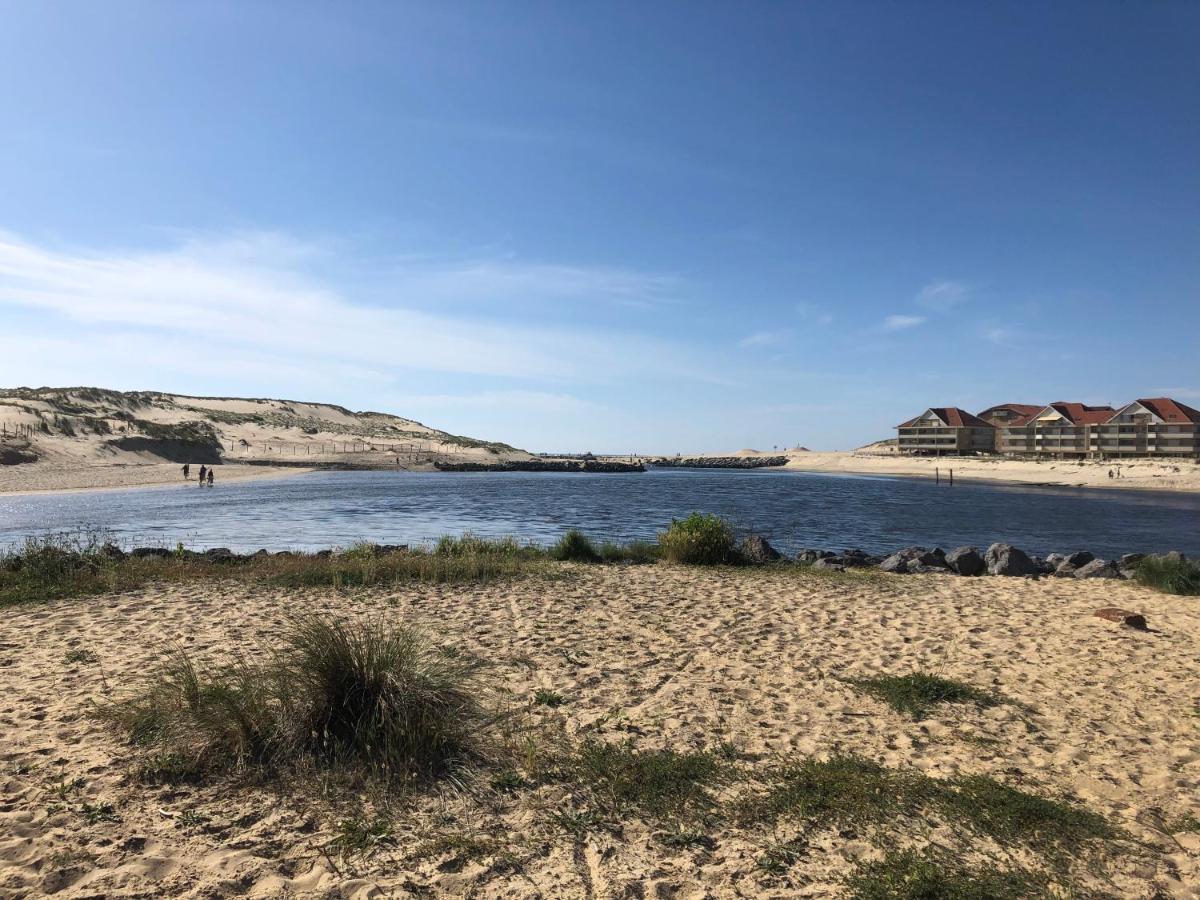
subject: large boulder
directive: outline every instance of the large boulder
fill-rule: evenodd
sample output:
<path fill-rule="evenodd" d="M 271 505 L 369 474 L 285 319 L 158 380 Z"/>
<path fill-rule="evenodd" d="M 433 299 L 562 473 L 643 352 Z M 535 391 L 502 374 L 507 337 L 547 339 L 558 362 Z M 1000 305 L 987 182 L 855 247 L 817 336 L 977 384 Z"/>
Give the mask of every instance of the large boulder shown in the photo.
<path fill-rule="evenodd" d="M 845 566 L 854 568 L 867 567 L 878 565 L 881 561 L 880 557 L 873 556 L 860 549 L 845 549 L 839 558 Z"/>
<path fill-rule="evenodd" d="M 781 558 L 781 554 L 773 548 L 763 536 L 756 534 L 750 534 L 745 537 L 741 543 L 739 550 L 741 559 L 748 564 L 761 565 L 777 561 Z"/>
<path fill-rule="evenodd" d="M 1075 569 L 1074 577 L 1083 579 L 1092 578 L 1117 578 L 1121 576 L 1116 564 L 1100 559 L 1095 559 Z"/>
<path fill-rule="evenodd" d="M 1139 564 L 1146 558 L 1146 555 L 1141 553 L 1129 553 L 1121 555 L 1117 561 L 1118 566 L 1121 570 L 1132 569 L 1136 569 Z"/>
<path fill-rule="evenodd" d="M 1004 542 L 991 544 L 984 555 L 989 575 L 1000 576 L 1020 577 L 1040 574 L 1037 566 L 1022 550 Z"/>
<path fill-rule="evenodd" d="M 956 548 L 946 555 L 945 561 L 949 568 L 959 575 L 964 576 L 975 576 L 983 574 L 986 570 L 986 564 L 982 553 L 975 547 L 968 546 Z"/>
<path fill-rule="evenodd" d="M 1044 563 L 1051 568 L 1052 571 L 1058 568 L 1062 563 L 1066 562 L 1067 558 L 1066 554 L 1056 553 L 1049 553 L 1044 559 Z"/>
<path fill-rule="evenodd" d="M 948 570 L 945 553 L 939 548 L 930 549 L 922 547 L 909 547 L 892 554 L 880 563 L 881 570 L 897 574 L 906 574 L 920 569 L 937 568 Z"/>
<path fill-rule="evenodd" d="M 822 559 L 830 558 L 836 555 L 831 552 L 824 550 L 806 548 L 801 550 L 796 554 L 795 561 L 801 565 L 811 565 Z"/>
<path fill-rule="evenodd" d="M 165 558 L 172 556 L 172 551 L 166 548 L 160 547 L 139 547 L 131 550 L 129 555 L 136 558 L 154 557 Z"/>
<path fill-rule="evenodd" d="M 1096 559 L 1095 555 L 1088 551 L 1077 551 L 1066 556 L 1065 562 L 1077 569 L 1082 567 Z"/>

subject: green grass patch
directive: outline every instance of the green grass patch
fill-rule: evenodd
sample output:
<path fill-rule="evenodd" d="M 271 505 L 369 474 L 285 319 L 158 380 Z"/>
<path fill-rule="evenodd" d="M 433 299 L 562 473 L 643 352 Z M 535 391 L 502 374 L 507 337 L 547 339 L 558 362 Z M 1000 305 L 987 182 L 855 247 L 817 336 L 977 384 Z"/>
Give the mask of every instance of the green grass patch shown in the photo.
<path fill-rule="evenodd" d="M 900 820 L 935 817 L 961 830 L 992 839 L 1003 846 L 1023 845 L 1058 865 L 1105 841 L 1121 838 L 1121 833 L 1101 816 L 1075 804 L 1035 795 L 984 776 L 969 776 L 953 779 L 936 779 L 911 770 L 890 769 L 859 757 L 840 755 L 824 760 L 806 759 L 778 769 L 766 791 L 742 800 L 738 818 L 745 824 L 792 820 L 813 828 L 885 826 Z"/>
<path fill-rule="evenodd" d="M 1200 564 L 1178 557 L 1163 556 L 1159 557 L 1148 557 L 1139 563 L 1134 577 L 1139 583 L 1159 591 L 1176 595 L 1195 596 L 1200 595 Z"/>
<path fill-rule="evenodd" d="M 882 860 L 861 865 L 845 881 L 846 890 L 851 900 L 1029 900 L 1048 896 L 1046 880 L 1038 874 L 1020 870 L 1002 870 L 967 867 L 953 859 L 910 851 L 890 853 Z"/>
<path fill-rule="evenodd" d="M 912 778 L 896 770 L 887 769 L 869 760 L 849 755 L 837 755 L 824 760 L 809 758 L 785 766 L 776 773 L 767 792 L 742 802 L 739 818 L 744 822 L 776 821 L 783 818 L 800 820 L 819 825 L 847 825 L 882 822 L 912 811 L 917 794 Z"/>
<path fill-rule="evenodd" d="M 846 683 L 856 690 L 877 698 L 898 712 L 910 715 L 916 719 L 924 718 L 937 706 L 947 703 L 971 703 L 979 707 L 989 707 L 997 705 L 1002 701 L 996 695 L 963 682 L 925 673 L 918 672 L 900 676 L 875 676 L 867 678 L 846 679 Z"/>
<path fill-rule="evenodd" d="M 1018 842 L 1044 850 L 1076 852 L 1089 843 L 1118 837 L 1118 831 L 1100 815 L 1078 806 L 1028 793 L 984 776 L 967 776 L 955 780 L 937 798 L 937 809 L 945 817 L 979 834 L 986 835 L 1003 845 Z"/>
<path fill-rule="evenodd" d="M 691 565 L 724 565 L 737 563 L 738 557 L 732 528 L 728 522 L 719 516 L 694 512 L 684 519 L 672 521 L 668 528 L 657 536 L 663 558 L 670 562 Z"/>
<path fill-rule="evenodd" d="M 612 744 L 588 738 L 575 749 L 565 762 L 567 779 L 586 789 L 599 807 L 611 813 L 631 812 L 657 820 L 688 820 L 698 818 L 714 809 L 716 803 L 711 791 L 729 778 L 728 766 L 714 754 L 707 751 L 681 752 L 670 750 L 637 750 L 630 743 Z"/>
<path fill-rule="evenodd" d="M 168 753 L 202 770 L 254 765 L 271 768 L 303 761 L 327 768 L 363 771 L 390 781 L 439 776 L 484 757 L 487 735 L 497 718 L 484 712 L 478 698 L 487 691 L 478 678 L 479 662 L 445 656 L 434 643 L 413 629 L 375 624 L 349 624 L 314 616 L 295 620 L 276 649 L 265 652 L 262 660 L 237 659 L 219 667 L 201 668 L 182 652 L 168 658 L 141 691 L 101 709 L 101 713 L 152 754 Z"/>
<path fill-rule="evenodd" d="M 565 699 L 563 695 L 551 689 L 539 689 L 534 692 L 532 699 L 534 704 L 553 708 L 557 708 L 565 703 Z"/>

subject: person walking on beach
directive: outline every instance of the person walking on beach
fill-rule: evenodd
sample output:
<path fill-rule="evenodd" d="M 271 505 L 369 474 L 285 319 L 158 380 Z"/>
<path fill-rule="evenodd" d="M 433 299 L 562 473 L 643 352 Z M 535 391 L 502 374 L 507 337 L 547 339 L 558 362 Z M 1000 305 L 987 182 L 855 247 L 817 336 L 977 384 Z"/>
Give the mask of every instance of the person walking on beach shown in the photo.
<path fill-rule="evenodd" d="M 189 479 L 190 468 L 190 464 L 185 463 L 182 468 L 182 473 L 185 480 Z"/>
<path fill-rule="evenodd" d="M 207 483 L 209 487 L 213 487 L 214 475 L 214 471 L 212 467 L 209 467 L 207 475 Z"/>
<path fill-rule="evenodd" d="M 201 465 L 199 472 L 199 481 L 202 487 L 205 480 L 206 470 L 206 465 Z"/>

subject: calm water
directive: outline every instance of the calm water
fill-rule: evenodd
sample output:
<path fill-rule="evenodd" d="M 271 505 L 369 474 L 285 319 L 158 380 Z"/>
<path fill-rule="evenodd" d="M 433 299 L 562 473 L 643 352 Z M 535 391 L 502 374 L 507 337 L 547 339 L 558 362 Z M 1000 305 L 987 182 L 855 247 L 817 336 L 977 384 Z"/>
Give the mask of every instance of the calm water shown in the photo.
<path fill-rule="evenodd" d="M 1123 552 L 1177 549 L 1200 556 L 1200 496 L 1118 491 L 1028 488 L 959 483 L 952 488 L 912 479 L 823 475 L 797 472 L 655 470 L 629 475 L 351 472 L 325 473 L 201 489 L 193 485 L 172 488 L 0 498 L 0 547 L 32 534 L 82 528 L 106 530 L 128 543 L 231 547 L 236 550 L 324 548 L 366 539 L 382 543 L 413 543 L 467 531 L 549 542 L 573 526 L 598 538 L 620 540 L 651 537 L 669 520 L 695 510 L 723 514 L 740 528 L 761 532 L 780 549 L 860 547 L 874 553 L 915 544 L 948 547 L 1004 540 L 1036 553 L 1086 548 L 1106 557 Z"/>

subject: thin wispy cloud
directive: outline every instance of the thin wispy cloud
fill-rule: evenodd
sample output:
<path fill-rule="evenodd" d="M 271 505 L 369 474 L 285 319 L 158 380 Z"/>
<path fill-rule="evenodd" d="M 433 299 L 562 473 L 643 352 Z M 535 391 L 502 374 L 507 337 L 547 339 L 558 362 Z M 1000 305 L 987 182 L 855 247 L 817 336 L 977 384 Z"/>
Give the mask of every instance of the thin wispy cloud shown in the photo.
<path fill-rule="evenodd" d="M 926 321 L 926 317 L 912 315 L 897 314 L 890 315 L 885 318 L 882 326 L 884 331 L 893 332 L 912 328 L 916 326 L 920 325 Z"/>
<path fill-rule="evenodd" d="M 795 308 L 798 315 L 807 322 L 811 322 L 823 326 L 831 324 L 834 320 L 834 315 L 823 308 L 811 303 L 805 302 L 801 302 L 796 304 Z"/>
<path fill-rule="evenodd" d="M 970 287 L 962 282 L 951 280 L 938 280 L 925 285 L 919 292 L 914 301 L 919 306 L 930 311 L 941 312 L 946 312 L 966 302 L 970 297 Z"/>
<path fill-rule="evenodd" d="M 575 266 L 543 266 L 495 261 L 417 271 L 390 288 L 387 308 L 357 304 L 331 280 L 314 275 L 310 264 L 323 258 L 326 248 L 275 234 L 244 234 L 221 240 L 189 240 L 170 250 L 125 252 L 63 251 L 0 235 L 0 308 L 24 309 L 52 315 L 36 331 L 68 335 L 81 345 L 117 333 L 148 348 L 174 343 L 184 356 L 206 357 L 215 351 L 239 358 L 287 360 L 300 365 L 394 372 L 408 369 L 487 376 L 602 381 L 616 371 L 625 375 L 666 374 L 712 380 L 704 365 L 692 361 L 685 348 L 634 332 L 496 323 L 489 315 L 442 315 L 415 310 L 417 291 L 435 289 L 475 298 L 478 309 L 520 290 L 577 300 L 640 297 L 662 289 L 661 276 Z"/>
<path fill-rule="evenodd" d="M 751 334 L 743 338 L 737 342 L 737 346 L 744 349 L 749 348 L 758 348 L 771 346 L 780 344 L 785 340 L 788 335 L 784 332 L 770 331 L 760 331 Z"/>

